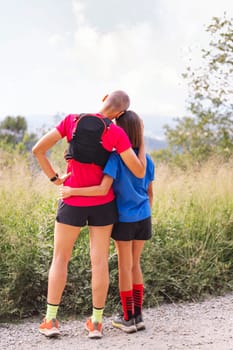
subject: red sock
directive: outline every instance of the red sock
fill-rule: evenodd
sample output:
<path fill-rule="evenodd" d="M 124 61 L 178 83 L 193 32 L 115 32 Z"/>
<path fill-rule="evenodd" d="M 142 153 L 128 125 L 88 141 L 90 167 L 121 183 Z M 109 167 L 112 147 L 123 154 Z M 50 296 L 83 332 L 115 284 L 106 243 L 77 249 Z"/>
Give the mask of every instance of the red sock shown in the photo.
<path fill-rule="evenodd" d="M 122 307 L 124 314 L 124 319 L 127 320 L 131 319 L 133 316 L 133 291 L 131 290 L 127 291 L 120 291 L 120 295 L 121 299 Z"/>
<path fill-rule="evenodd" d="M 133 290 L 134 308 L 134 315 L 136 316 L 142 313 L 142 308 L 144 292 L 144 285 L 142 284 L 134 284 L 133 286 Z"/>

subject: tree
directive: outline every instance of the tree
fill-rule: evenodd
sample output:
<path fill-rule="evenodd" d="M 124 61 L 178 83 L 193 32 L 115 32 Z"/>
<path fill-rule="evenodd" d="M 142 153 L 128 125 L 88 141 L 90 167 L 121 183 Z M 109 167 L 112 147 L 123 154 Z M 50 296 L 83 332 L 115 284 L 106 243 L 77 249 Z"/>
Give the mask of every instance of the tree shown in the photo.
<path fill-rule="evenodd" d="M 182 154 L 198 161 L 204 160 L 213 155 L 216 154 L 229 158 L 233 153 L 233 23 L 232 19 L 227 19 L 225 15 L 223 19 L 214 17 L 211 24 L 206 29 L 209 33 L 211 37 L 208 49 L 202 49 L 202 55 L 203 65 L 195 71 L 188 67 L 186 73 L 182 75 L 187 79 L 189 89 L 188 110 L 190 115 L 176 119 L 177 125 L 173 129 L 167 125 L 165 127 L 165 132 L 169 145 L 172 150 L 173 154 Z"/>
<path fill-rule="evenodd" d="M 37 138 L 37 135 L 33 133 L 29 134 L 27 132 L 27 122 L 25 118 L 26 117 L 19 116 L 15 117 L 11 116 L 7 116 L 0 124 L 0 141 L 10 146 L 12 146 L 17 145 L 21 150 L 25 149 L 29 150 L 32 146 L 32 144 L 36 142 Z"/>
<path fill-rule="evenodd" d="M 0 124 L 0 138 L 2 139 L 8 143 L 14 143 L 14 144 L 18 143 L 22 141 L 25 133 L 26 133 L 27 129 L 27 123 L 25 118 L 21 116 L 14 117 L 12 116 L 7 116 Z"/>

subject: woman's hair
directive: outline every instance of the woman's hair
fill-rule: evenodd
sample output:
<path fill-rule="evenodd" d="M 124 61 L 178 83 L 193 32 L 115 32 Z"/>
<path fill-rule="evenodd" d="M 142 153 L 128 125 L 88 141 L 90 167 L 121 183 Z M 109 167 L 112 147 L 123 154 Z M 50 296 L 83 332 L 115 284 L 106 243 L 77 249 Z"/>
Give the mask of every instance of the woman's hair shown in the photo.
<path fill-rule="evenodd" d="M 116 124 L 121 127 L 125 131 L 129 138 L 131 142 L 133 148 L 139 148 L 141 144 L 141 139 L 142 135 L 141 130 L 141 124 L 140 117 L 134 112 L 130 110 L 126 110 L 116 121 Z"/>

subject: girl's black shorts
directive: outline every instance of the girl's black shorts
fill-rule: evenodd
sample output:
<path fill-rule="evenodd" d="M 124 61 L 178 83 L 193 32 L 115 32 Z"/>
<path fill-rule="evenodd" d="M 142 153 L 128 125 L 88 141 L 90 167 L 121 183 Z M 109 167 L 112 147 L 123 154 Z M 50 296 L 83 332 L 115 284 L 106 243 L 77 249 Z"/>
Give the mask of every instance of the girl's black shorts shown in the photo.
<path fill-rule="evenodd" d="M 56 218 L 57 222 L 73 226 L 82 227 L 87 225 L 90 226 L 105 226 L 113 224 L 117 221 L 118 217 L 117 213 L 117 209 L 115 201 L 105 204 L 101 205 L 84 207 L 72 206 L 66 204 L 60 200 L 58 206 Z"/>
<path fill-rule="evenodd" d="M 115 240 L 120 241 L 141 240 L 148 240 L 151 238 L 152 234 L 152 230 L 151 217 L 149 217 L 145 219 L 137 222 L 119 222 L 115 223 L 113 229 L 112 234 L 112 238 Z"/>

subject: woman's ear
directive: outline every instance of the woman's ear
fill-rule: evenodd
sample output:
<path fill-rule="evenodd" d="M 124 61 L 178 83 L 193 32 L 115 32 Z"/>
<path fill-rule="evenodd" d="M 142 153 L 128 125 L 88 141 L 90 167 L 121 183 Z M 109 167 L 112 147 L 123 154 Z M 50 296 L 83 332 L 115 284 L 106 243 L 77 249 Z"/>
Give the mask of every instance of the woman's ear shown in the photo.
<path fill-rule="evenodd" d="M 108 94 L 104 96 L 102 100 L 103 103 L 107 98 L 109 95 Z"/>

